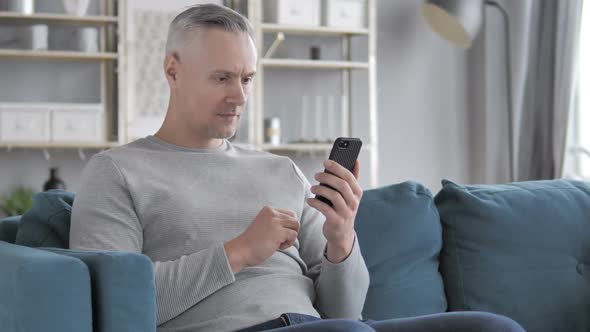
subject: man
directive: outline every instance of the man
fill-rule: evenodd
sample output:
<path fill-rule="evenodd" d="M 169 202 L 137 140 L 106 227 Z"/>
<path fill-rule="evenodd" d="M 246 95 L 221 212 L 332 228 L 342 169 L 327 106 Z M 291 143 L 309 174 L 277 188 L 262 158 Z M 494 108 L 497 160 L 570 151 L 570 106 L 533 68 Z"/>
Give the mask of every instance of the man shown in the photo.
<path fill-rule="evenodd" d="M 252 151 L 236 147 L 227 140 L 235 134 L 255 75 L 257 53 L 248 21 L 232 10 L 216 5 L 202 5 L 187 9 L 171 22 L 166 49 L 164 72 L 170 87 L 170 100 L 164 123 L 156 134 L 94 156 L 86 166 L 82 183 L 73 207 L 70 240 L 71 248 L 120 250 L 144 253 L 152 259 L 156 278 L 158 331 L 230 331 L 255 326 L 250 330 L 260 330 L 323 318 L 346 318 L 350 320 L 320 321 L 310 323 L 326 329 L 344 326 L 348 329 L 373 329 L 352 319 L 359 318 L 369 282 L 368 274 L 354 232 L 354 220 L 362 192 L 357 180 L 359 172 L 358 162 L 353 173 L 334 163 L 326 162 L 325 167 L 334 174 L 318 173 L 314 179 L 334 188 L 310 184 L 290 159 L 262 152 Z M 314 198 L 318 193 L 334 202 L 333 208 Z"/>

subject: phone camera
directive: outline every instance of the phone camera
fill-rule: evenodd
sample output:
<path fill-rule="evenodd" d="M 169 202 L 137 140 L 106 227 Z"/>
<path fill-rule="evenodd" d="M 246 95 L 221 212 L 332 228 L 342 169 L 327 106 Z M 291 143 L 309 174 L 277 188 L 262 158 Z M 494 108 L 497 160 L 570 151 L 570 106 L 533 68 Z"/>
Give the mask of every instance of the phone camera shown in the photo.
<path fill-rule="evenodd" d="M 347 148 L 349 146 L 349 142 L 347 141 L 341 141 L 338 146 L 340 148 Z"/>

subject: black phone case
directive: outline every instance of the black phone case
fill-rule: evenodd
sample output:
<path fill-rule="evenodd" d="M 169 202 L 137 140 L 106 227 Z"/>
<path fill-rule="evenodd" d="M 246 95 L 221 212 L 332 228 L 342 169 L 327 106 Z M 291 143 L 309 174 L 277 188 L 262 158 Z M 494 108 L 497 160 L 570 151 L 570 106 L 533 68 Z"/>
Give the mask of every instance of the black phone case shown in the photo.
<path fill-rule="evenodd" d="M 329 156 L 329 159 L 334 161 L 341 165 L 347 169 L 352 173 L 356 161 L 360 152 L 362 145 L 362 141 L 358 138 L 340 137 L 335 140 Z M 332 207 L 333 203 L 326 198 L 317 194 L 315 198 L 327 204 Z M 348 146 L 345 148 L 341 147 L 341 143 L 348 142 Z M 319 184 L 330 188 L 336 190 L 328 185 L 321 183 Z M 324 172 L 333 174 L 325 169 L 324 169 Z"/>

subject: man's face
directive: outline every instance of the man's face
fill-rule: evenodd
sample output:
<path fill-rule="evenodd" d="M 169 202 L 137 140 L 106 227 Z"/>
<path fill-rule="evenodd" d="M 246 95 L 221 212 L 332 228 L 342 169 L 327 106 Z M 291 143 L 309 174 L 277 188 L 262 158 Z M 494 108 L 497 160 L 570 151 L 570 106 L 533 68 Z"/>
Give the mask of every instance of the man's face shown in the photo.
<path fill-rule="evenodd" d="M 252 86 L 252 81 L 256 68 L 256 51 L 253 41 L 246 32 L 229 32 L 221 29 L 211 28 L 196 32 L 194 36 L 189 38 L 190 42 L 173 59 L 167 58 L 166 65 L 166 75 L 170 84 L 175 112 L 176 123 L 185 127 L 192 136 L 202 139 L 209 139 L 228 138 L 234 135 L 237 129 L 239 121 Z M 174 68 L 172 77 L 169 68 Z"/>

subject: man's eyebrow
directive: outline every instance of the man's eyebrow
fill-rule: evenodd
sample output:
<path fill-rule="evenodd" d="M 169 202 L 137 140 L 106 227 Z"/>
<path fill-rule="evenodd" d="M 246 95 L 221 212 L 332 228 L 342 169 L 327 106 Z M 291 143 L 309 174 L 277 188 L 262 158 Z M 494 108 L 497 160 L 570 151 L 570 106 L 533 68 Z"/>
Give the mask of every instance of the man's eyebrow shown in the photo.
<path fill-rule="evenodd" d="M 232 77 L 235 77 L 239 75 L 235 73 L 230 71 L 224 70 L 215 70 L 210 73 L 212 74 L 220 74 Z M 250 72 L 243 76 L 253 76 L 257 73 L 255 71 L 251 71 L 253 72 Z"/>

